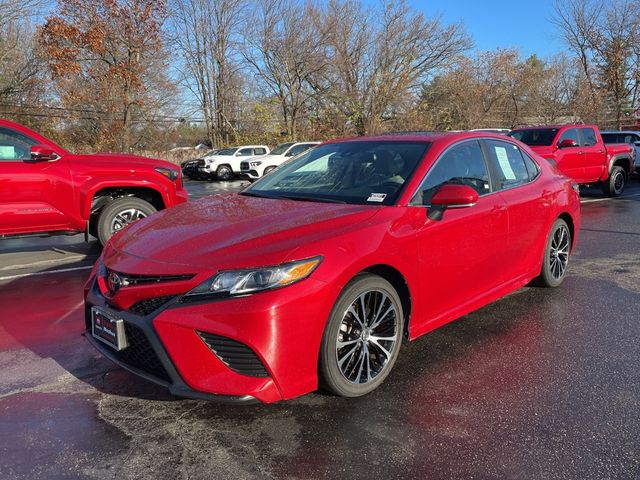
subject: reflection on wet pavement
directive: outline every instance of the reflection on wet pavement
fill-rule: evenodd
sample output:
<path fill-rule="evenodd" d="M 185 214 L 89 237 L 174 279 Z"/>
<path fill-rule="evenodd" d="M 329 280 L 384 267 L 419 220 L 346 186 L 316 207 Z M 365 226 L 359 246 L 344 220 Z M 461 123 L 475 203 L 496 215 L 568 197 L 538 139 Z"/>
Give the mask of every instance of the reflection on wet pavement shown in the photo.
<path fill-rule="evenodd" d="M 391 478 L 636 479 L 640 477 L 640 341 L 640 287 L 640 245 L 637 236 L 619 232 L 640 233 L 640 201 L 626 199 L 584 205 L 584 230 L 566 283 L 557 290 L 526 288 L 404 346 L 397 364 L 384 385 L 371 395 L 357 399 L 343 399 L 319 393 L 272 405 L 232 406 L 178 399 L 114 366 L 93 351 L 82 336 L 82 285 L 87 271 L 71 272 L 0 282 L 0 365 L 0 478 L 203 478 Z"/>

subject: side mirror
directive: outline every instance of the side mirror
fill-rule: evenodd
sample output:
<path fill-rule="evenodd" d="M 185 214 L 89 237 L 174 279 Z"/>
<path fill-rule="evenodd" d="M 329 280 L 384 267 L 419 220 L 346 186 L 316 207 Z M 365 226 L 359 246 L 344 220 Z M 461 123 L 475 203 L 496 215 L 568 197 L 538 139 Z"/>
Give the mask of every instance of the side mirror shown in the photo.
<path fill-rule="evenodd" d="M 576 141 L 572 139 L 564 139 L 558 144 L 559 148 L 566 148 L 577 147 L 578 145 Z"/>
<path fill-rule="evenodd" d="M 58 154 L 50 148 L 44 145 L 33 145 L 30 150 L 30 157 L 31 161 L 36 162 L 43 162 L 54 161 L 60 158 Z"/>
<path fill-rule="evenodd" d="M 431 199 L 427 215 L 432 220 L 441 220 L 446 209 L 451 208 L 465 208 L 470 207 L 476 204 L 478 200 L 478 192 L 469 186 L 465 185 L 445 184 L 437 191 Z"/>

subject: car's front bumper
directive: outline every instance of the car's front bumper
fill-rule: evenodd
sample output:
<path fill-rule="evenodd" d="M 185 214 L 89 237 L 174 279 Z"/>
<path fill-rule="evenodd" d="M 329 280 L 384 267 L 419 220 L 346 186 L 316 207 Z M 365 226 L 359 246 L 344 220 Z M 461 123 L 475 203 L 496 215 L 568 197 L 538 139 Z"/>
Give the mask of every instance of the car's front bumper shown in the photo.
<path fill-rule="evenodd" d="M 137 375 L 165 387 L 178 396 L 236 403 L 249 403 L 257 401 L 268 403 L 301 395 L 317 389 L 317 358 L 324 325 L 332 304 L 330 298 L 336 294 L 331 287 L 323 282 L 308 279 L 300 283 L 281 289 L 240 298 L 196 303 L 181 303 L 178 296 L 145 317 L 126 310 L 115 309 L 101 293 L 95 280 L 90 283 L 86 301 L 86 335 L 93 345 L 112 361 Z M 128 348 L 120 352 L 94 339 L 91 334 L 91 306 L 97 306 L 113 313 L 123 320 L 133 340 Z M 203 335 L 210 335 L 247 346 L 253 352 L 266 371 L 264 376 L 245 375 L 233 369 L 235 362 L 218 354 L 203 339 Z"/>

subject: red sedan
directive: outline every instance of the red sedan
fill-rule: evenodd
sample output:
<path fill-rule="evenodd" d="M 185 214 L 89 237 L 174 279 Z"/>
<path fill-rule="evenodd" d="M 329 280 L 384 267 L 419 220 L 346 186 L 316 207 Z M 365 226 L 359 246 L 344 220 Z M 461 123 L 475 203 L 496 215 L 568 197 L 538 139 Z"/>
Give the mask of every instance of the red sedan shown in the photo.
<path fill-rule="evenodd" d="M 366 394 L 380 385 L 392 369 L 404 340 L 412 340 L 536 280 L 542 286 L 555 287 L 563 281 L 580 224 L 580 206 L 575 184 L 524 145 L 507 137 L 483 133 L 393 135 L 328 142 L 289 162 L 238 194 L 214 196 L 164 211 L 129 226 L 109 241 L 86 286 L 86 336 L 109 358 L 130 371 L 166 387 L 179 396 L 240 402 L 271 402 L 311 392 L 321 386 L 337 394 L 351 397 Z"/>

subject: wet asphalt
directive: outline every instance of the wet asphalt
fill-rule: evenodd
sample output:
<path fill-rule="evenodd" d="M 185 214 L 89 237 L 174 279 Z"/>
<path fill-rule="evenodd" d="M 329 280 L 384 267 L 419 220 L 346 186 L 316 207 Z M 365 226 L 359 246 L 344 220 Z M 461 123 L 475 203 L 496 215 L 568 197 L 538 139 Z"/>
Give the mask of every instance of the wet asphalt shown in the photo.
<path fill-rule="evenodd" d="M 83 336 L 82 285 L 99 250 L 95 243 L 83 244 L 82 236 L 0 241 L 0 479 L 142 478 L 165 479 L 291 478 L 552 479 L 640 479 L 640 182 L 636 178 L 621 199 L 603 199 L 595 188 L 583 192 L 583 226 L 566 282 L 555 291 L 528 287 L 404 346 L 398 361 L 382 388 L 361 399 L 342 399 L 319 392 L 271 405 L 232 406 L 178 399 L 116 367 L 96 353 Z M 195 182 L 188 185 L 193 197 L 240 188 L 240 181 L 223 184 Z"/>

